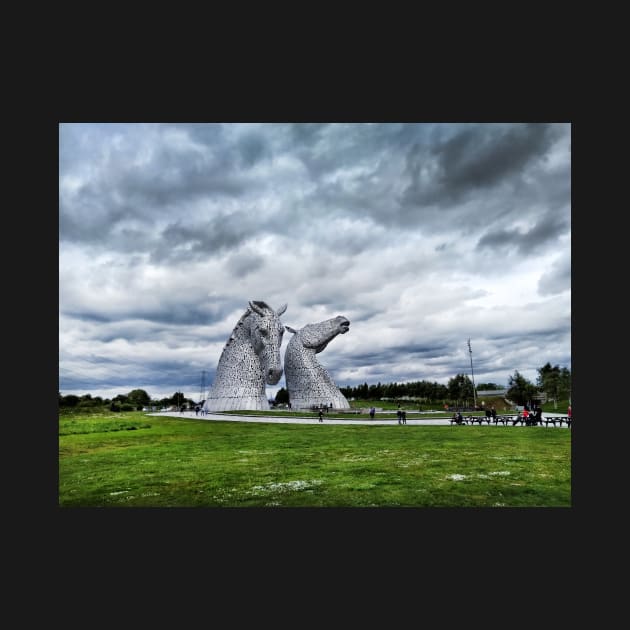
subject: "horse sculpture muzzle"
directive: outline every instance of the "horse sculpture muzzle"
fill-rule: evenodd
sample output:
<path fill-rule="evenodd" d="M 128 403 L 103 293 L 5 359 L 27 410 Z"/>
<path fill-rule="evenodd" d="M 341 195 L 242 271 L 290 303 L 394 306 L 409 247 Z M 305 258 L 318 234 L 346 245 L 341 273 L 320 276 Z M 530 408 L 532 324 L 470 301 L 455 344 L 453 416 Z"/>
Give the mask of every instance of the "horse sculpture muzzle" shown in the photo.
<path fill-rule="evenodd" d="M 277 384 L 282 376 L 283 372 L 283 368 L 269 368 L 267 372 L 266 383 L 269 385 L 273 385 Z"/>

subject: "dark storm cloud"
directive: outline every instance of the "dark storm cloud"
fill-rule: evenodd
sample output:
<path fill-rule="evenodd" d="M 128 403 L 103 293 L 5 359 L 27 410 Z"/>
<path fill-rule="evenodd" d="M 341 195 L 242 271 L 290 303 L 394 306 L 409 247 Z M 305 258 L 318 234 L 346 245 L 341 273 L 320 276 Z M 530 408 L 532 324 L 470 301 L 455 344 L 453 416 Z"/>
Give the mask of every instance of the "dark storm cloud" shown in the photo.
<path fill-rule="evenodd" d="M 253 166 L 263 159 L 270 156 L 270 150 L 264 138 L 259 134 L 251 134 L 244 135 L 238 142 L 237 146 L 240 156 L 241 165 L 246 168 Z"/>
<path fill-rule="evenodd" d="M 558 133 L 554 126 L 540 123 L 513 126 L 497 125 L 480 125 L 462 130 L 456 135 L 434 146 L 416 144 L 407 154 L 407 172 L 412 182 L 404 192 L 402 198 L 404 204 L 448 206 L 480 189 L 487 189 L 505 182 L 508 177 L 517 176 L 532 162 L 538 162 L 541 156 L 551 145 Z"/>
<path fill-rule="evenodd" d="M 247 217 L 233 216 L 212 217 L 206 223 L 186 224 L 180 222 L 168 225 L 163 229 L 155 242 L 151 252 L 151 261 L 161 263 L 172 261 L 187 261 L 215 255 L 226 250 L 230 250 L 248 239 L 255 229 Z M 186 246 L 185 249 L 178 249 L 179 246 Z M 160 248 L 160 243 L 168 245 Z"/>
<path fill-rule="evenodd" d="M 296 123 L 290 125 L 290 133 L 296 146 L 310 147 L 321 140 L 324 132 L 330 125 L 329 123 Z"/>
<path fill-rule="evenodd" d="M 547 152 L 569 132 L 566 125 L 527 124 L 519 125 L 354 125 L 348 131 L 337 125 L 317 127 L 316 132 L 307 133 L 310 143 L 295 148 L 295 153 L 306 166 L 314 186 L 304 201 L 304 205 L 325 217 L 332 213 L 368 219 L 388 229 L 413 227 L 430 233 L 472 230 L 496 222 L 504 228 L 524 215 L 550 205 L 566 211 L 569 195 L 567 166 L 560 172 L 547 172 Z"/>
<path fill-rule="evenodd" d="M 218 146 L 222 146 L 226 144 L 225 127 L 219 123 L 167 123 L 162 125 L 163 128 L 180 130 L 186 132 L 194 141 L 207 146 L 213 150 Z"/>
<path fill-rule="evenodd" d="M 489 230 L 477 242 L 476 249 L 481 250 L 486 249 L 494 251 L 501 250 L 515 250 L 520 254 L 539 255 L 542 249 L 547 245 L 557 247 L 559 237 L 568 232 L 570 223 L 568 215 L 559 211 L 542 216 L 531 229 L 523 231 L 516 229 Z"/>
<path fill-rule="evenodd" d="M 506 175 L 521 169 L 532 159 L 539 160 L 540 154 L 548 149 L 552 141 L 552 125 L 534 123 L 506 129 L 479 128 L 464 132 L 435 149 L 434 153 L 437 157 L 442 178 L 440 183 L 454 193 L 459 190 L 493 185 Z"/>
<path fill-rule="evenodd" d="M 338 171 L 359 165 L 370 170 L 372 175 L 379 173 L 384 174 L 391 159 L 415 140 L 428 137 L 431 128 L 420 125 L 393 123 L 369 124 L 300 124 L 291 125 L 291 133 L 284 148 L 300 159 L 305 166 L 311 179 L 318 184 L 323 184 L 323 178 Z M 321 188 L 322 193 L 332 182 L 326 182 Z"/>
<path fill-rule="evenodd" d="M 118 194 L 129 201 L 130 205 L 140 208 L 153 208 L 185 203 L 199 198 L 228 197 L 239 197 L 255 182 L 246 181 L 239 177 L 233 149 L 223 151 L 216 149 L 210 153 L 202 153 L 189 147 L 178 149 L 165 146 L 161 146 L 153 152 L 150 162 L 139 166 L 128 166 L 123 170 L 115 173 L 115 183 Z"/>
<path fill-rule="evenodd" d="M 63 374 L 63 390 L 92 392 L 104 389 L 110 389 L 117 390 L 119 394 L 125 394 L 144 385 L 148 394 L 153 398 L 161 398 L 160 392 L 167 392 L 172 393 L 183 389 L 187 392 L 193 391 L 198 399 L 199 385 L 194 386 L 199 380 L 199 371 L 190 362 L 174 358 L 166 362 L 154 362 L 148 363 L 124 362 L 118 361 L 114 363 L 112 372 L 106 379 L 96 376 L 91 378 L 88 370 L 80 374 Z M 210 383 L 214 378 L 215 370 L 206 370 L 206 377 Z M 107 357 L 95 357 L 95 362 L 102 364 L 107 362 Z M 129 372 L 134 374 L 133 385 L 129 381 Z"/>
<path fill-rule="evenodd" d="M 96 338 L 103 341 L 118 338 L 130 338 L 141 340 L 153 337 L 161 329 L 161 325 L 188 326 L 211 325 L 221 321 L 240 304 L 215 298 L 211 302 L 207 296 L 207 291 L 203 291 L 202 296 L 179 291 L 172 297 L 164 296 L 160 303 L 143 304 L 141 300 L 128 300 L 121 303 L 112 303 L 109 310 L 104 310 L 102 306 L 83 304 L 81 308 L 64 308 L 64 316 L 83 321 L 110 325 L 98 328 L 100 332 L 94 333 Z"/>
<path fill-rule="evenodd" d="M 418 359 L 426 360 L 441 356 L 448 351 L 449 347 L 441 343 L 434 346 L 423 345 L 401 344 L 387 347 L 379 351 L 366 352 L 352 351 L 351 354 L 343 354 L 343 360 L 346 365 L 352 366 L 373 365 L 371 366 L 388 365 L 395 363 L 400 363 L 412 357 Z"/>
<path fill-rule="evenodd" d="M 103 242 L 104 238 L 115 235 L 120 225 L 130 221 L 138 221 L 146 227 L 136 230 L 140 243 L 149 239 L 143 234 L 151 231 L 157 217 L 168 217 L 177 207 L 177 213 L 188 204 L 200 199 L 211 200 L 238 197 L 255 189 L 256 180 L 242 178 L 237 169 L 239 151 L 233 147 L 215 146 L 205 153 L 187 145 L 180 146 L 171 144 L 159 144 L 146 151 L 141 163 L 137 163 L 135 152 L 123 145 L 106 153 L 103 148 L 100 156 L 101 165 L 97 172 L 70 194 L 62 190 L 60 197 L 60 240 L 79 241 L 85 240 Z M 264 152 L 263 145 L 254 138 L 244 140 L 243 152 L 249 162 L 256 155 Z"/>
<path fill-rule="evenodd" d="M 262 270 L 265 266 L 266 258 L 260 254 L 254 253 L 245 253 L 241 252 L 237 255 L 229 257 L 226 263 L 227 267 L 236 278 L 241 278 L 252 273 L 252 272 Z"/>

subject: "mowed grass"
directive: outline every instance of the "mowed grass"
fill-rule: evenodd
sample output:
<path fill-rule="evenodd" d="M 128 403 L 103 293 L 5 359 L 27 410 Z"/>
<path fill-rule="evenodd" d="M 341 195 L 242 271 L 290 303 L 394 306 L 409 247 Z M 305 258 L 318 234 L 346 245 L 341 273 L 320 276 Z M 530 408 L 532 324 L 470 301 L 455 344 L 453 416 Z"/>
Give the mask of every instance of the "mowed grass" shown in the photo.
<path fill-rule="evenodd" d="M 137 412 L 76 415 L 59 418 L 59 505 L 63 507 L 502 507 L 571 507 L 571 429 L 511 426 L 363 426 L 301 425 L 212 421 L 183 417 L 156 417 Z"/>

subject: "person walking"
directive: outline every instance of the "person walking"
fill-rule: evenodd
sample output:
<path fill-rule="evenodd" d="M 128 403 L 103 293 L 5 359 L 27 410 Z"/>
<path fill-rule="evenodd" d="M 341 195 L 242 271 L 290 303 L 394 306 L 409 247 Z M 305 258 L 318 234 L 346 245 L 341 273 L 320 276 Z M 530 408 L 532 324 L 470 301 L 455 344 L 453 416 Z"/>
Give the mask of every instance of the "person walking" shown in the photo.
<path fill-rule="evenodd" d="M 569 405 L 567 409 L 567 426 L 570 427 L 571 427 L 572 419 L 572 408 L 570 404 Z"/>
<path fill-rule="evenodd" d="M 372 406 L 369 411 L 370 418 L 373 420 L 375 415 L 375 408 Z"/>
<path fill-rule="evenodd" d="M 323 422 L 323 414 L 321 406 L 319 409 L 319 422 Z"/>
<path fill-rule="evenodd" d="M 400 408 L 400 404 L 397 410 L 397 412 L 398 424 L 402 424 L 402 411 Z"/>
<path fill-rule="evenodd" d="M 406 411 L 404 410 L 401 411 L 401 416 L 402 424 L 406 425 L 407 424 Z"/>

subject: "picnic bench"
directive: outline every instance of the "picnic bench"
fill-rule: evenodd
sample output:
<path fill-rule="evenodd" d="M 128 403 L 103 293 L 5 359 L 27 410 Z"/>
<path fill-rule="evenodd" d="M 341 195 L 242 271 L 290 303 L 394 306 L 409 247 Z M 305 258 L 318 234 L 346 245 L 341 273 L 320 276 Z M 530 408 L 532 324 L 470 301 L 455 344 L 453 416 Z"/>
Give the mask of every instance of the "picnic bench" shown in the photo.
<path fill-rule="evenodd" d="M 556 422 L 558 422 L 560 427 L 562 427 L 564 422 L 566 422 L 568 428 L 570 428 L 572 423 L 572 418 L 564 416 L 545 416 L 543 419 L 545 423 L 545 426 L 548 426 L 549 422 L 553 423 L 554 427 L 556 426 Z"/>
<path fill-rule="evenodd" d="M 572 419 L 565 416 L 543 416 L 542 420 L 545 424 L 546 428 L 551 421 L 555 428 L 557 422 L 561 428 L 565 422 L 570 429 Z M 497 420 L 503 422 L 505 426 L 508 422 L 512 422 L 513 425 L 520 423 L 522 427 L 526 422 L 525 418 L 519 415 L 515 416 L 498 416 Z"/>
<path fill-rule="evenodd" d="M 497 415 L 494 421 L 497 426 L 500 421 L 504 426 L 507 426 L 508 422 L 513 422 L 515 417 L 516 416 L 508 415 Z"/>
<path fill-rule="evenodd" d="M 487 421 L 488 424 L 490 424 L 492 420 L 492 416 L 467 416 L 465 419 L 468 424 L 470 424 L 474 425 L 475 422 L 478 422 L 480 426 L 484 422 L 482 421 Z"/>
<path fill-rule="evenodd" d="M 500 422 L 506 427 L 510 422 L 513 426 L 519 423 L 523 426 L 526 422 L 525 418 L 520 415 L 497 415 L 495 418 L 483 416 L 469 416 L 462 417 L 462 422 L 458 423 L 454 418 L 450 418 L 450 424 L 469 424 L 474 425 L 475 421 L 481 425 L 485 420 L 489 425 L 492 421 L 497 426 Z M 543 416 L 542 419 L 546 427 L 551 422 L 555 428 L 557 422 L 561 428 L 565 422 L 569 429 L 572 423 L 572 419 L 565 416 Z M 529 420 L 530 424 L 533 421 Z"/>
<path fill-rule="evenodd" d="M 461 422 L 458 422 L 455 417 L 451 417 L 450 419 L 450 423 L 451 425 L 456 424 L 460 425 L 459 424 L 463 425 L 466 424 L 466 417 L 465 419 L 462 415 L 462 419 Z"/>

